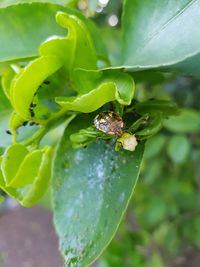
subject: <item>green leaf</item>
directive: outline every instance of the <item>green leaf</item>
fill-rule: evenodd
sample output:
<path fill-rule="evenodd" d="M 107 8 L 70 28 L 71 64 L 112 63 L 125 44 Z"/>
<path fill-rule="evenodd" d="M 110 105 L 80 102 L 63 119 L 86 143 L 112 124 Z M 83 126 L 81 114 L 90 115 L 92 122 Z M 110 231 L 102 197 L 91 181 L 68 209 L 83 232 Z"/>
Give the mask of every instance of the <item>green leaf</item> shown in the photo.
<path fill-rule="evenodd" d="M 200 131 L 200 116 L 199 112 L 196 111 L 191 109 L 183 109 L 180 115 L 175 117 L 171 117 L 168 119 L 164 121 L 164 127 L 173 132 L 181 133 L 194 132 Z"/>
<path fill-rule="evenodd" d="M 11 106 L 7 98 L 6 97 L 4 91 L 3 93 L 3 89 L 0 84 L 0 104 L 1 102 L 0 107 L 0 113 L 4 113 L 12 108 L 11 107 Z"/>
<path fill-rule="evenodd" d="M 109 61 L 113 64 L 111 65 L 116 65 L 120 62 L 121 56 L 119 50 L 120 52 L 120 47 L 121 41 L 120 36 L 121 38 L 121 33 L 119 29 L 117 28 L 105 27 L 107 28 L 101 28 L 101 33 L 102 37 L 107 49 L 108 53 Z"/>
<path fill-rule="evenodd" d="M 133 79 L 128 74 L 111 71 L 106 71 L 102 72 L 96 71 L 89 71 L 79 70 L 76 74 L 76 90 L 81 93 L 76 97 L 57 97 L 56 100 L 57 103 L 67 110 L 79 111 L 86 113 L 95 111 L 106 103 L 116 100 L 123 105 L 130 105 L 134 94 L 134 89 L 135 87 Z"/>
<path fill-rule="evenodd" d="M 123 58 L 123 66 L 129 69 L 135 70 L 139 70 L 164 67 L 168 69 L 175 68 L 176 64 L 181 62 L 182 64 L 193 56 L 193 60 L 200 52 L 200 34 L 197 26 L 200 22 L 200 16 L 199 1 L 191 0 L 185 0 L 179 1 L 167 0 L 161 1 L 157 0 L 153 1 L 146 0 L 142 1 L 138 0 L 126 0 L 124 6 L 124 10 L 122 22 L 123 24 L 123 48 L 122 52 Z M 188 61 L 187 70 L 193 67 Z"/>
<path fill-rule="evenodd" d="M 72 2 L 76 2 L 73 0 L 1 0 L 0 7 L 1 8 L 7 7 L 9 6 L 21 4 L 26 3 L 30 4 L 33 3 L 48 3 L 60 5 L 64 5 L 64 6 Z"/>
<path fill-rule="evenodd" d="M 64 52 L 70 54 L 70 57 L 67 62 L 68 67 L 71 72 L 76 67 L 80 68 L 89 69 L 96 69 L 96 61 L 97 61 L 95 48 L 89 32 L 85 25 L 78 17 L 62 12 L 58 12 L 56 16 L 57 23 L 61 26 L 67 29 L 68 31 L 67 41 L 70 43 L 71 47 L 70 51 L 66 51 Z"/>
<path fill-rule="evenodd" d="M 0 9 L 0 44 L 1 42 L 0 51 L 0 62 L 27 58 L 34 57 L 38 55 L 38 48 L 41 43 L 48 37 L 54 35 L 62 36 L 65 35 L 65 30 L 58 26 L 55 20 L 55 15 L 58 10 L 62 10 L 62 8 L 56 5 L 44 4 L 36 4 L 26 4 L 14 6 L 11 6 L 5 9 Z"/>
<path fill-rule="evenodd" d="M 54 218 L 56 229 L 60 239 L 60 247 L 65 262 L 65 266 L 88 266 L 99 256 L 109 243 L 113 237 L 123 216 L 133 192 L 139 172 L 140 165 L 144 148 L 144 143 L 140 143 L 135 152 L 130 152 L 123 150 L 116 152 L 113 141 L 107 141 L 100 140 L 93 143 L 86 148 L 74 150 L 69 140 L 70 133 L 78 130 L 76 124 L 81 121 L 79 117 L 71 127 L 67 128 L 59 145 L 55 162 L 53 184 Z"/>
<path fill-rule="evenodd" d="M 34 121 L 41 122 L 45 114 L 48 115 L 48 108 L 41 113 L 42 109 L 41 104 L 34 109 L 29 109 L 35 95 L 43 81 L 62 67 L 64 67 L 66 71 L 65 75 L 68 76 L 68 80 L 72 79 L 71 75 L 75 67 L 90 69 L 96 69 L 96 52 L 89 34 L 85 26 L 79 18 L 73 15 L 69 15 L 59 11 L 56 16 L 57 22 L 64 28 L 68 29 L 68 33 L 67 37 L 55 37 L 43 43 L 40 47 L 39 51 L 40 57 L 29 63 L 26 67 L 22 69 L 16 74 L 11 83 L 10 90 L 6 90 L 14 108 L 19 114 L 23 118 L 28 120 L 34 117 Z M 32 78 L 34 75 L 34 81 Z"/>
<path fill-rule="evenodd" d="M 17 172 L 11 181 L 8 186 L 15 187 L 13 188 L 18 188 L 26 186 L 29 184 L 33 183 L 34 180 L 36 176 L 37 177 L 40 166 L 40 165 L 42 158 L 43 152 L 39 150 L 36 150 L 31 153 L 25 156 L 18 169 Z"/>
<path fill-rule="evenodd" d="M 67 12 L 69 16 L 74 16 L 78 17 L 77 22 L 82 30 L 88 28 L 93 40 L 99 55 L 105 55 L 106 51 L 97 28 L 95 26 L 90 20 L 85 17 L 78 11 L 53 4 L 41 3 L 22 4 L 0 9 L 0 19 L 1 23 L 0 28 L 0 40 L 1 44 L 0 51 L 0 62 L 9 61 L 20 59 L 26 60 L 28 58 L 38 56 L 38 48 L 40 44 L 50 37 L 59 37 L 66 36 L 66 30 L 61 27 L 56 23 L 55 16 L 58 11 Z M 86 64 L 91 64 L 92 60 L 87 60 Z M 85 32 L 84 38 L 88 38 L 88 33 Z M 87 54 L 82 53 L 81 58 L 84 58 Z M 62 21 L 61 14 L 57 20 Z M 67 57 L 67 52 L 62 55 Z M 78 56 L 75 60 L 79 61 Z M 69 54 L 68 54 L 68 56 L 74 56 Z"/>
<path fill-rule="evenodd" d="M 23 119 L 31 119 L 32 116 L 30 112 L 30 105 L 33 100 L 34 96 L 38 89 L 41 83 L 49 76 L 53 73 L 57 71 L 64 63 L 57 57 L 53 55 L 45 55 L 47 56 L 42 56 L 30 63 L 15 76 L 11 84 L 10 91 L 10 97 L 12 104 L 15 109 L 20 115 Z M 34 76 L 34 79 L 30 78 Z"/>
<path fill-rule="evenodd" d="M 148 113 L 152 114 L 156 114 L 159 112 L 160 112 L 164 115 L 162 116 L 170 116 L 177 115 L 180 113 L 176 103 L 169 101 L 165 100 L 161 100 L 153 99 L 155 100 L 150 100 L 143 102 L 137 103 L 135 106 L 136 111 L 141 114 L 145 114 Z"/>
<path fill-rule="evenodd" d="M 51 147 L 45 146 L 42 150 L 38 150 L 30 152 L 22 145 L 18 144 L 14 144 L 7 149 L 2 157 L 0 157 L 0 188 L 4 191 L 10 196 L 14 198 L 20 202 L 22 206 L 28 207 L 34 204 L 43 196 L 47 189 L 49 180 L 51 176 Z"/>
<path fill-rule="evenodd" d="M 167 150 L 169 157 L 176 163 L 183 163 L 186 159 L 189 153 L 190 149 L 190 144 L 186 136 L 182 135 L 178 135 L 173 137 L 172 137 L 168 145 Z"/>
<path fill-rule="evenodd" d="M 10 119 L 9 124 L 10 128 L 12 131 L 16 131 L 16 129 L 20 126 L 21 126 L 24 121 L 24 119 L 18 114 L 14 111 L 13 111 L 10 116 Z"/>
<path fill-rule="evenodd" d="M 170 66 L 170 70 L 177 70 L 182 73 L 185 74 L 194 75 L 199 77 L 200 75 L 200 53 L 198 54 L 197 54 L 188 58 L 182 62 L 180 62 L 175 65 L 171 67 Z"/>
<path fill-rule="evenodd" d="M 1 122 L 0 131 L 0 147 L 4 147 L 4 148 L 11 144 L 12 137 L 5 131 L 9 129 L 9 120 L 10 112 L 6 111 L 4 112 L 0 112 L 0 124 Z"/>
<path fill-rule="evenodd" d="M 9 184 L 14 177 L 21 163 L 24 158 L 28 153 L 28 151 L 23 145 L 19 144 L 13 144 L 7 148 L 3 156 L 2 164 L 1 167 L 5 180 L 6 185 L 10 185 Z"/>
<path fill-rule="evenodd" d="M 158 155 L 164 146 L 166 142 L 166 137 L 163 135 L 159 134 L 147 140 L 146 146 L 145 147 L 145 151 L 144 155 L 145 159 L 150 159 Z"/>
<path fill-rule="evenodd" d="M 11 82 L 13 78 L 15 75 L 15 73 L 13 69 L 9 66 L 5 68 L 2 75 L 2 88 L 4 92 L 4 93 L 9 100 L 10 97 L 10 88 Z"/>
<path fill-rule="evenodd" d="M 159 132 L 163 125 L 163 119 L 161 113 L 158 112 L 154 118 L 152 118 L 152 119 L 148 126 L 141 130 L 137 131 L 135 132 L 137 133 L 135 133 L 138 138 L 139 139 L 144 140 L 142 139 L 146 139 L 154 135 L 158 132 Z"/>
<path fill-rule="evenodd" d="M 26 207 L 32 206 L 34 204 L 43 196 L 47 189 L 51 175 L 51 156 L 52 158 L 51 152 L 51 148 L 49 147 L 44 147 L 43 152 L 42 161 L 41 159 L 40 167 L 38 171 L 37 175 L 34 180 L 31 186 L 27 187 L 25 193 L 21 202 L 22 205 Z M 23 188 L 22 191 L 23 193 Z"/>
<path fill-rule="evenodd" d="M 56 98 L 56 102 L 61 106 L 67 110 L 78 111 L 86 113 L 92 112 L 96 110 L 102 106 L 106 103 L 110 102 L 115 100 L 115 96 L 116 90 L 115 86 L 111 83 L 107 83 L 102 85 L 101 85 L 97 88 L 86 94 L 78 96 L 79 97 L 58 97 Z"/>

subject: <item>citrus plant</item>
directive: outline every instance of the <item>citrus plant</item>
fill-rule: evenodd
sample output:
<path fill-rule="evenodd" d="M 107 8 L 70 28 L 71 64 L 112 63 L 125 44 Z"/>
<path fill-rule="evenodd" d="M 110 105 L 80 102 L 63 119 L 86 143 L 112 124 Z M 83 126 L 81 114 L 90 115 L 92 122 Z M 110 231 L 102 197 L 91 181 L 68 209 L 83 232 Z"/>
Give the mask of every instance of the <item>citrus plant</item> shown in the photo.
<path fill-rule="evenodd" d="M 20 202 L 23 206 L 28 207 L 38 202 L 50 186 L 53 200 L 54 224 L 59 237 L 60 249 L 65 266 L 89 266 L 105 250 L 115 234 L 131 198 L 138 178 L 146 140 L 160 131 L 163 126 L 170 129 L 178 127 L 180 110 L 170 99 L 147 99 L 141 102 L 135 97 L 140 75 L 154 75 L 158 72 L 179 72 L 198 75 L 200 71 L 199 59 L 200 47 L 199 31 L 197 26 L 200 21 L 200 2 L 192 0 L 176 1 L 169 0 L 161 1 L 123 0 L 121 21 L 117 33 L 115 28 L 105 29 L 95 18 L 93 9 L 98 7 L 102 1 L 89 1 L 85 10 L 80 10 L 80 1 L 58 0 L 3 0 L 0 4 L 0 32 L 1 44 L 0 48 L 1 102 L 0 110 L 1 128 L 0 187 L 6 194 Z M 168 154 L 176 161 L 176 144 L 186 142 L 184 136 L 171 141 Z M 196 113 L 189 112 L 188 127 L 199 129 L 200 119 Z M 54 138 L 47 138 L 53 130 Z"/>

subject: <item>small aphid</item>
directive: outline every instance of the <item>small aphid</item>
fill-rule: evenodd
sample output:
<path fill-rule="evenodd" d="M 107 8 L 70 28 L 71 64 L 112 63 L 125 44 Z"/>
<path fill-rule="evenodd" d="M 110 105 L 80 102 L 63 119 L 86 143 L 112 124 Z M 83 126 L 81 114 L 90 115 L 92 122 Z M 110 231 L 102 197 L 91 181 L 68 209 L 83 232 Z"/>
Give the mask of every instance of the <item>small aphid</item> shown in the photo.
<path fill-rule="evenodd" d="M 123 133 L 124 123 L 121 117 L 115 113 L 113 112 L 103 112 L 101 113 L 95 117 L 94 122 L 96 129 L 103 132 L 111 135 L 115 135 L 120 137 Z"/>
<path fill-rule="evenodd" d="M 35 116 L 35 114 L 32 108 L 29 108 L 30 116 L 33 117 Z"/>
<path fill-rule="evenodd" d="M 36 104 L 32 102 L 31 101 L 30 107 L 32 108 L 36 107 Z"/>
<path fill-rule="evenodd" d="M 10 130 L 6 130 L 6 132 L 7 134 L 12 135 L 11 131 Z"/>
<path fill-rule="evenodd" d="M 51 84 L 49 83 L 51 82 L 47 80 L 47 81 L 42 82 L 47 85 Z"/>
<path fill-rule="evenodd" d="M 35 122 L 30 122 L 29 125 L 32 126 L 36 124 Z"/>
<path fill-rule="evenodd" d="M 28 121 L 24 121 L 22 124 L 22 126 L 26 126 L 28 123 Z"/>

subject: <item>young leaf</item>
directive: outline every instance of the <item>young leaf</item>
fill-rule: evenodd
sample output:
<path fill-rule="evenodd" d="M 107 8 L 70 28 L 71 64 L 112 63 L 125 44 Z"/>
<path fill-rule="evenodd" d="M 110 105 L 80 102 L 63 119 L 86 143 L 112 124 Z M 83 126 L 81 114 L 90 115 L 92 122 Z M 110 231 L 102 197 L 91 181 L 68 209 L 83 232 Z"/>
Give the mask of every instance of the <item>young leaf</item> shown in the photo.
<path fill-rule="evenodd" d="M 180 62 L 182 64 L 189 59 L 196 57 L 200 52 L 200 34 L 197 26 L 200 22 L 200 16 L 199 1 L 190 0 L 176 1 L 171 0 L 165 1 L 161 1 L 157 0 L 153 1 L 146 0 L 142 1 L 138 0 L 126 0 L 124 4 L 123 23 L 123 66 L 129 69 L 138 70 L 156 68 L 161 68 L 165 67 L 169 69 Z M 189 70 L 192 65 L 188 60 L 187 70 Z"/>
<path fill-rule="evenodd" d="M 85 113 L 95 111 L 106 103 L 116 100 L 123 105 L 128 105 L 131 103 L 134 93 L 135 85 L 133 79 L 128 74 L 124 73 L 120 73 L 117 71 L 106 71 L 102 72 L 98 71 L 79 70 L 74 73 L 74 77 L 76 77 L 76 82 L 75 86 L 76 91 L 80 93 L 77 97 L 57 97 L 56 100 L 57 103 L 67 110 L 80 111 Z"/>
<path fill-rule="evenodd" d="M 0 188 L 4 191 L 10 196 L 14 198 L 20 202 L 22 206 L 28 207 L 34 204 L 43 196 L 46 191 L 51 174 L 51 148 L 47 146 L 41 150 L 33 151 L 28 153 L 24 146 L 19 144 L 15 144 L 9 147 L 2 157 L 0 157 Z M 15 155 L 16 158 L 14 158 L 14 153 Z"/>
<path fill-rule="evenodd" d="M 66 75 L 68 75 L 71 80 L 71 74 L 76 67 L 88 69 L 96 69 L 96 52 L 89 34 L 85 26 L 78 17 L 66 14 L 62 12 L 58 12 L 56 16 L 57 22 L 68 30 L 68 34 L 66 38 L 55 37 L 52 39 L 48 40 L 41 45 L 39 51 L 41 56 L 29 64 L 23 69 L 20 70 L 12 80 L 9 93 L 12 104 L 21 117 L 28 120 L 34 117 L 34 121 L 41 122 L 42 116 L 35 115 L 34 109 L 31 108 L 31 104 L 36 93 L 39 87 L 47 77 L 54 73 L 64 65 L 66 70 Z M 42 106 L 36 108 L 40 112 Z M 83 49 L 85 53 L 82 53 Z M 32 78 L 34 75 L 34 81 Z"/>
<path fill-rule="evenodd" d="M 7 66 L 3 72 L 1 81 L 2 83 L 2 88 L 4 92 L 4 93 L 9 100 L 10 97 L 10 88 L 11 82 L 13 78 L 15 75 L 15 73 L 13 69 L 9 66 Z"/>
<path fill-rule="evenodd" d="M 15 175 L 11 181 L 8 186 L 10 186 L 14 188 L 18 188 L 27 186 L 29 184 L 33 183 L 33 182 L 36 176 L 37 177 L 41 162 L 43 153 L 41 150 L 36 150 L 31 153 L 27 154 L 21 163 Z"/>
<path fill-rule="evenodd" d="M 34 204 L 43 196 L 46 191 L 47 190 L 49 181 L 51 177 L 51 156 L 52 158 L 51 148 L 46 146 L 43 150 L 43 154 L 39 169 L 37 175 L 34 180 L 31 186 L 27 187 L 24 196 L 23 194 L 23 199 L 21 200 L 21 204 L 26 207 L 32 206 Z"/>
<path fill-rule="evenodd" d="M 144 143 L 139 144 L 135 152 L 131 152 L 123 150 L 116 152 L 113 141 L 106 141 L 100 140 L 93 143 L 86 148 L 76 149 L 72 149 L 72 145 L 69 139 L 70 135 L 76 127 L 78 121 L 74 121 L 72 126 L 66 129 L 58 148 L 55 161 L 53 183 L 54 219 L 56 229 L 60 239 L 60 247 L 64 260 L 66 266 L 88 266 L 99 256 L 113 238 L 131 197 L 137 180 L 144 147 Z"/>
<path fill-rule="evenodd" d="M 16 74 L 11 84 L 10 91 L 10 98 L 13 106 L 22 118 L 27 119 L 31 119 L 32 115 L 30 111 L 30 106 L 34 96 L 38 89 L 41 83 L 49 76 L 53 73 L 57 71 L 64 63 L 57 57 L 53 55 L 45 55 L 47 56 L 42 56 L 32 62 L 26 67 Z M 31 78 L 34 77 L 34 79 Z"/>
<path fill-rule="evenodd" d="M 20 144 L 14 144 L 10 146 L 9 146 L 5 152 L 3 156 L 2 164 L 1 167 L 5 180 L 6 185 L 10 185 L 9 184 L 14 177 L 21 163 L 24 158 L 28 153 L 28 152 L 27 148 Z"/>
<path fill-rule="evenodd" d="M 96 69 L 96 65 L 97 61 L 96 52 L 94 45 L 89 32 L 84 23 L 76 16 L 67 14 L 67 13 L 62 12 L 58 12 L 56 15 L 56 20 L 59 25 L 68 30 L 67 41 L 70 42 L 71 48 L 68 52 L 67 50 L 66 53 L 70 54 L 70 58 L 68 60 L 67 64 L 70 71 L 71 71 L 75 68 L 94 69 Z"/>
<path fill-rule="evenodd" d="M 10 116 L 9 124 L 10 128 L 11 129 L 13 130 L 11 131 L 16 131 L 16 130 L 24 121 L 24 119 L 18 114 L 14 111 L 13 111 Z"/>
<path fill-rule="evenodd" d="M 110 102 L 115 100 L 115 96 L 116 90 L 115 86 L 111 83 L 107 83 L 101 85 L 97 88 L 93 90 L 86 94 L 75 97 L 58 97 L 55 99 L 58 104 L 67 110 L 78 111 L 86 113 L 92 112 L 96 110 L 102 106 L 106 103 Z"/>

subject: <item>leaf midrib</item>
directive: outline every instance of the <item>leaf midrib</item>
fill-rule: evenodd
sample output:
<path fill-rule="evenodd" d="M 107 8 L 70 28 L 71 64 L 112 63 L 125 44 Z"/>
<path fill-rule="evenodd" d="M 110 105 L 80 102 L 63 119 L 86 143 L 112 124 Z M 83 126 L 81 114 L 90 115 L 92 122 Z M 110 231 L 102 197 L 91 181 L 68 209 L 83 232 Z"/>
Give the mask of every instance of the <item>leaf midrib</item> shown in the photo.
<path fill-rule="evenodd" d="M 192 0 L 192 1 L 188 3 L 175 14 L 164 23 L 161 28 L 153 33 L 152 34 L 150 37 L 145 40 L 144 41 L 143 45 L 139 46 L 138 49 L 136 49 L 134 54 L 137 55 L 138 51 L 139 51 L 145 48 L 150 41 L 155 37 L 161 33 L 167 26 L 178 18 L 179 18 L 179 14 L 180 15 L 196 2 L 198 1 L 196 0 Z"/>

